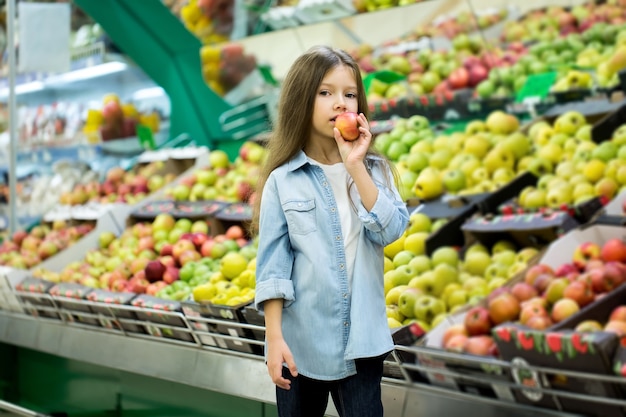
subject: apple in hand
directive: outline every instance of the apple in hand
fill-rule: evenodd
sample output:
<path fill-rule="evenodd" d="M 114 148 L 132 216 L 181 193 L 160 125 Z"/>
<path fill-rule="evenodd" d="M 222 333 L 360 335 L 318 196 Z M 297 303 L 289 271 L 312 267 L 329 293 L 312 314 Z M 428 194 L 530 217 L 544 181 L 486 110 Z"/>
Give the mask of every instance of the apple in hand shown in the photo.
<path fill-rule="evenodd" d="M 359 137 L 360 133 L 358 128 L 357 113 L 351 112 L 345 112 L 338 115 L 335 120 L 335 126 L 339 131 L 344 139 L 350 141 L 355 140 Z"/>

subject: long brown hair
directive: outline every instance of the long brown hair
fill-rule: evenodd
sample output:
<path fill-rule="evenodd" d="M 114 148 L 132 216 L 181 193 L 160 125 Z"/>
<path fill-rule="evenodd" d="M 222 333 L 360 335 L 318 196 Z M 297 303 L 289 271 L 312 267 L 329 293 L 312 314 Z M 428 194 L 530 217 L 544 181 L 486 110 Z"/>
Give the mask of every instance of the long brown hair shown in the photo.
<path fill-rule="evenodd" d="M 281 93 L 277 111 L 278 116 L 272 133 L 267 143 L 268 155 L 257 183 L 256 190 L 257 195 L 255 201 L 252 221 L 250 227 L 253 234 L 258 233 L 258 221 L 263 188 L 268 177 L 273 170 L 292 159 L 297 153 L 303 149 L 311 134 L 314 105 L 318 89 L 327 73 L 332 69 L 338 66 L 343 65 L 350 67 L 353 71 L 357 87 L 358 113 L 364 113 L 368 118 L 368 107 L 366 95 L 359 66 L 349 53 L 343 50 L 326 46 L 314 46 L 297 58 L 290 68 L 281 86 Z M 371 141 L 369 153 L 375 153 Z"/>

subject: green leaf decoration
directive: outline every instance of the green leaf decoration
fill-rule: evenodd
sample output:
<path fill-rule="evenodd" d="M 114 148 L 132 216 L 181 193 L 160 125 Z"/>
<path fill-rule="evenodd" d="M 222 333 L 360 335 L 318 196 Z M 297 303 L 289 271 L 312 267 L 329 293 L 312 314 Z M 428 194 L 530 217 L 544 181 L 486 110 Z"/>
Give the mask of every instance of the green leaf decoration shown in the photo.
<path fill-rule="evenodd" d="M 587 343 L 588 348 L 588 352 L 592 355 L 596 355 L 596 350 L 594 346 L 594 340 L 595 338 L 592 333 L 591 333 L 584 335 L 583 340 L 586 344 Z"/>
<path fill-rule="evenodd" d="M 563 341 L 565 349 L 569 358 L 573 358 L 576 356 L 576 352 L 571 342 L 571 338 L 567 338 L 563 340 Z"/>
<path fill-rule="evenodd" d="M 563 362 L 563 353 L 561 352 L 557 352 L 555 355 L 559 362 Z"/>
<path fill-rule="evenodd" d="M 540 353 L 549 353 L 549 350 L 546 348 L 545 343 L 546 343 L 545 338 L 545 334 L 544 333 L 534 332 L 532 336 L 534 340 L 535 349 Z"/>

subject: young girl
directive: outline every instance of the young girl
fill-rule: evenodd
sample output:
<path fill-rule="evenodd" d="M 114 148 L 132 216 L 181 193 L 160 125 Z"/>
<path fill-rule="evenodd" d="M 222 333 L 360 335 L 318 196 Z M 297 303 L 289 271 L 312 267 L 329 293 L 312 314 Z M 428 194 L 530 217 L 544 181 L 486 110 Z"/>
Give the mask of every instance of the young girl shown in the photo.
<path fill-rule="evenodd" d="M 259 193 L 254 221 L 259 235 L 257 262 L 256 307 L 265 314 L 266 333 L 265 356 L 269 373 L 276 386 L 279 417 L 324 416 L 330 394 L 341 417 L 382 417 L 381 384 L 383 360 L 393 347 L 386 316 L 383 280 L 384 246 L 401 237 L 408 223 L 408 211 L 396 188 L 391 167 L 383 157 L 374 155 L 366 112 L 368 108 L 359 68 L 351 56 L 342 50 L 319 46 L 310 49 L 296 60 L 283 82 L 277 122 L 268 145 L 268 159 L 258 183 Z M 360 135 L 355 141 L 346 141 L 335 126 L 335 117 L 344 112 L 357 112 Z"/>

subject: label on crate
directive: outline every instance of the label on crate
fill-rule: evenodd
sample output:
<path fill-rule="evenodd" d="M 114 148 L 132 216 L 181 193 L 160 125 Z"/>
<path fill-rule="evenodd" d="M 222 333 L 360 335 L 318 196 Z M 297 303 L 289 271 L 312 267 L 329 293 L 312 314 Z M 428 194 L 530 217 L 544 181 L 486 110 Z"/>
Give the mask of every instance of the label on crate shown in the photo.
<path fill-rule="evenodd" d="M 458 390 L 458 386 L 454 378 L 440 373 L 435 372 L 438 369 L 443 370 L 447 370 L 446 363 L 442 360 L 436 359 L 429 355 L 417 354 L 418 362 L 426 368 L 428 368 L 426 372 L 430 381 L 433 385 L 444 386 L 452 388 Z"/>
<path fill-rule="evenodd" d="M 70 313 L 66 311 L 61 311 L 61 313 L 60 313 L 63 320 L 71 323 L 75 322 L 75 320 L 74 316 Z"/>
<path fill-rule="evenodd" d="M 156 326 L 150 324 L 146 324 L 145 327 L 148 334 L 155 337 L 161 337 L 163 336 L 160 328 Z"/>
<path fill-rule="evenodd" d="M 514 381 L 520 385 L 538 389 L 542 387 L 542 385 L 539 373 L 531 368 L 527 361 L 519 357 L 515 357 L 511 362 L 511 369 Z M 525 397 L 531 401 L 536 402 L 540 401 L 544 396 L 542 392 L 538 390 L 521 389 L 520 391 Z M 547 381 L 545 381 L 546 385 L 547 387 Z"/>
<path fill-rule="evenodd" d="M 234 337 L 239 337 L 239 335 L 236 329 L 229 328 L 228 331 L 229 334 Z M 232 340 L 233 343 L 238 346 L 242 346 L 244 345 L 243 342 L 242 342 L 238 340 Z"/>
<path fill-rule="evenodd" d="M 107 329 L 113 329 L 115 328 L 113 320 L 112 320 L 108 317 L 100 313 L 98 319 L 101 326 Z"/>

